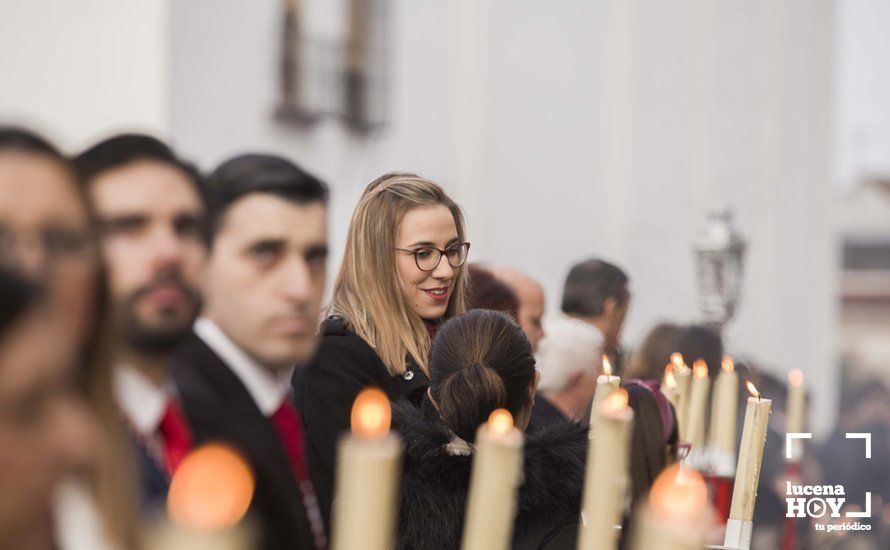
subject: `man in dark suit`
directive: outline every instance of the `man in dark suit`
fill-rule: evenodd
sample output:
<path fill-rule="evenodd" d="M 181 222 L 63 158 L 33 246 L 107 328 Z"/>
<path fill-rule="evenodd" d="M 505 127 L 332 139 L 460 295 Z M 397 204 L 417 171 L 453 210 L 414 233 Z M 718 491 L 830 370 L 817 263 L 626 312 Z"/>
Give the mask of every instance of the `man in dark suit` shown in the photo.
<path fill-rule="evenodd" d="M 290 397 L 291 371 L 308 361 L 316 349 L 316 329 L 326 276 L 327 239 L 326 232 L 327 186 L 283 158 L 267 155 L 241 155 L 222 164 L 209 178 L 207 189 L 210 216 L 209 251 L 204 288 L 204 307 L 194 326 L 194 335 L 177 356 L 175 375 L 187 417 L 197 440 L 229 443 L 247 459 L 257 480 L 250 512 L 260 524 L 263 548 L 324 548 L 327 542 L 303 451 L 302 424 Z"/>
<path fill-rule="evenodd" d="M 171 475 L 190 448 L 192 439 L 171 376 L 171 360 L 176 347 L 188 337 L 200 303 L 198 288 L 206 255 L 204 236 L 206 210 L 198 173 L 157 139 L 142 135 L 119 135 L 98 143 L 74 160 L 99 223 L 101 245 L 108 276 L 107 285 L 116 339 L 111 343 L 114 394 L 135 443 L 140 469 L 144 503 L 149 507 L 163 504 Z"/>

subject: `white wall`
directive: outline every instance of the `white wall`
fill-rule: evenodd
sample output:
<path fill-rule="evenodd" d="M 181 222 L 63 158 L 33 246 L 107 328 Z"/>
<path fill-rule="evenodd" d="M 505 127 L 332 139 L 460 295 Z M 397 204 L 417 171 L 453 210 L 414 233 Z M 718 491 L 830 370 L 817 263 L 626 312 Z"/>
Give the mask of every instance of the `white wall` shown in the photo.
<path fill-rule="evenodd" d="M 391 125 L 371 138 L 355 137 L 331 121 L 307 131 L 283 126 L 270 117 L 276 98 L 280 2 L 273 0 L 238 3 L 195 0 L 172 4 L 172 131 L 177 144 L 208 166 L 246 148 L 287 153 L 334 184 L 333 241 L 341 245 L 350 212 L 363 185 L 386 170 L 416 170 L 443 181 L 468 208 L 474 258 L 513 264 L 544 280 L 555 309 L 561 280 L 572 261 L 598 253 L 620 262 L 632 275 L 635 301 L 626 335 L 636 342 L 658 318 L 693 320 L 696 316 L 693 262 L 690 244 L 710 207 L 719 203 L 733 207 L 750 244 L 744 302 L 729 335 L 732 351 L 746 351 L 780 373 L 801 367 L 814 381 L 817 429 L 826 430 L 833 415 L 836 337 L 834 230 L 828 222 L 832 149 L 833 5 L 829 0 L 758 1 L 725 3 L 694 0 L 667 3 L 573 0 L 542 3 L 535 0 L 456 1 L 393 0 Z M 303 2 L 321 10 L 323 1 Z"/>
<path fill-rule="evenodd" d="M 837 140 L 838 162 L 836 172 L 837 179 L 844 187 L 851 187 L 864 177 L 890 174 L 890 63 L 887 53 L 890 49 L 890 35 L 887 31 L 887 22 L 890 18 L 890 3 L 880 0 L 841 0 L 837 5 L 838 42 L 837 47 Z"/>
<path fill-rule="evenodd" d="M 168 67 L 167 0 L 133 2 L 114 0 L 0 0 L 0 121 L 29 125 L 43 132 L 67 149 L 77 150 L 110 133 L 122 129 L 139 129 L 165 135 L 168 127 Z"/>

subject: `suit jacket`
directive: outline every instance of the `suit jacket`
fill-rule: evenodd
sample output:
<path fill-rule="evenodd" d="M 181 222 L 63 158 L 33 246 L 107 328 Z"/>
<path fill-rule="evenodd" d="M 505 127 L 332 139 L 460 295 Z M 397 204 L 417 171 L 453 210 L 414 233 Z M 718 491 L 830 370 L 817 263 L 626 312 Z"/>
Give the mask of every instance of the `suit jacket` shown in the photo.
<path fill-rule="evenodd" d="M 141 506 L 146 513 L 153 513 L 164 506 L 169 486 L 169 477 L 150 450 L 135 436 L 131 434 L 130 438 L 132 442 L 140 476 L 141 499 Z"/>
<path fill-rule="evenodd" d="M 530 433 L 552 424 L 566 421 L 570 419 L 565 415 L 548 399 L 541 393 L 537 393 L 531 415 L 529 424 L 526 432 Z"/>
<path fill-rule="evenodd" d="M 342 433 L 349 429 L 351 408 L 358 393 L 366 387 L 373 386 L 382 389 L 391 400 L 404 399 L 418 405 L 429 385 L 429 379 L 417 365 L 409 361 L 408 369 L 404 375 L 391 376 L 383 362 L 374 350 L 356 334 L 347 328 L 345 321 L 339 317 L 331 317 L 322 324 L 320 345 L 316 355 L 305 369 L 295 369 L 293 381 L 294 397 L 305 424 L 306 448 L 310 473 L 326 525 L 330 524 L 330 515 L 333 498 L 338 441 Z"/>
<path fill-rule="evenodd" d="M 256 483 L 250 511 L 261 527 L 261 544 L 263 549 L 315 549 L 305 508 L 288 457 L 271 421 L 264 416 L 243 384 L 221 359 L 194 333 L 178 353 L 174 366 L 174 377 L 196 444 L 213 441 L 228 443 L 241 452 L 253 470 Z"/>

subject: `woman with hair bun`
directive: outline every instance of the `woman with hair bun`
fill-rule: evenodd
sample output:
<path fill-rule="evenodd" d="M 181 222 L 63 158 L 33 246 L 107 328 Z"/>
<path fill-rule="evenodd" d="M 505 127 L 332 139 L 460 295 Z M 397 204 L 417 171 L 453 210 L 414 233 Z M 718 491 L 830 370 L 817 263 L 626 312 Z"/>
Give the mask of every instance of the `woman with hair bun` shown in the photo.
<path fill-rule="evenodd" d="M 476 430 L 496 408 L 505 408 L 513 415 L 516 426 L 522 430 L 528 423 L 534 400 L 537 377 L 530 343 L 517 323 L 504 313 L 487 310 L 473 310 L 443 323 L 435 339 L 429 357 L 430 388 L 420 410 L 404 402 L 396 405 L 394 418 L 406 444 L 396 548 L 408 550 L 459 549 L 467 499 Z M 526 437 L 524 451 L 524 482 L 519 491 L 517 513 L 512 548 L 547 549 L 575 548 L 583 480 L 588 428 L 576 423 L 564 422 L 551 425 Z"/>

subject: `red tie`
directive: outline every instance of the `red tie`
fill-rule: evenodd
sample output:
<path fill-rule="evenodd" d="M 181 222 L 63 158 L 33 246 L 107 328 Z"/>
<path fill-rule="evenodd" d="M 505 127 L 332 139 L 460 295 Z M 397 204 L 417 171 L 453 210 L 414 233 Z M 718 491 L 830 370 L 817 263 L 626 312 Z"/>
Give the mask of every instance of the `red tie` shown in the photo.
<path fill-rule="evenodd" d="M 159 432 L 163 440 L 167 470 L 169 476 L 173 474 L 190 450 L 192 441 L 191 433 L 183 413 L 175 399 L 169 399 L 159 427 Z"/>
<path fill-rule="evenodd" d="M 291 464 L 292 470 L 300 492 L 317 548 L 326 548 L 326 537 L 320 511 L 314 489 L 309 477 L 304 451 L 304 440 L 302 423 L 298 413 L 288 397 L 271 418 L 280 439 Z"/>

